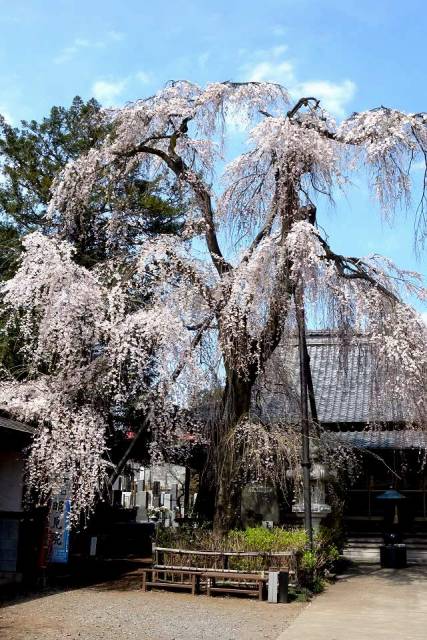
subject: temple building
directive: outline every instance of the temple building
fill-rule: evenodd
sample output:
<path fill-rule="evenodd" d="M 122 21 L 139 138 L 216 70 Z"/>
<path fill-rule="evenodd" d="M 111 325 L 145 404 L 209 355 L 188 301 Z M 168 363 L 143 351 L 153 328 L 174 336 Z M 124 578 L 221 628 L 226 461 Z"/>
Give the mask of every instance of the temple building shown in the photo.
<path fill-rule="evenodd" d="M 387 511 L 385 502 L 377 497 L 392 487 L 403 496 L 397 504 L 393 504 L 393 518 L 398 524 L 408 548 L 408 559 L 427 562 L 427 476 L 426 463 L 427 433 L 420 425 L 409 423 L 405 418 L 405 408 L 393 397 L 386 403 L 377 401 L 381 391 L 375 368 L 366 345 L 356 339 L 344 352 L 335 335 L 315 330 L 306 336 L 318 421 L 324 431 L 333 435 L 337 442 L 352 448 L 361 463 L 358 475 L 346 490 L 344 502 L 343 524 L 347 539 L 346 555 L 353 560 L 379 562 L 379 552 Z M 262 417 L 273 420 L 289 416 L 298 417 L 299 390 L 297 352 L 295 347 L 287 362 L 286 385 L 290 387 L 284 394 L 283 386 L 277 385 L 277 392 L 271 384 L 261 406 Z M 314 478 L 313 489 L 317 485 Z"/>

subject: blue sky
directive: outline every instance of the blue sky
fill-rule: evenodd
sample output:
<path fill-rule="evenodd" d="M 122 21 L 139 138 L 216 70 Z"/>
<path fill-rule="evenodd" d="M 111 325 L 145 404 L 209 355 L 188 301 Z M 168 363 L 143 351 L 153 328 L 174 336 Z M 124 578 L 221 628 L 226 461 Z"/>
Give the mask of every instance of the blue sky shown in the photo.
<path fill-rule="evenodd" d="M 264 79 L 281 82 L 296 94 L 313 93 L 339 118 L 352 111 L 370 108 L 383 104 L 409 111 L 427 111 L 427 84 L 425 80 L 425 36 L 427 25 L 425 3 L 418 0 L 409 3 L 398 0 L 316 0 L 210 1 L 148 2 L 140 0 L 0 0 L 0 111 L 17 124 L 20 119 L 41 118 L 55 104 L 68 105 L 75 94 L 88 98 L 94 95 L 105 105 L 118 104 L 151 94 L 170 79 L 187 78 L 200 83 L 216 80 Z M 362 181 L 344 198 L 338 198 L 336 208 L 321 207 L 321 221 L 338 251 L 361 255 L 371 252 L 384 253 L 406 267 L 427 273 L 426 254 L 417 261 L 412 248 L 412 217 L 398 213 L 394 229 L 382 221 Z"/>

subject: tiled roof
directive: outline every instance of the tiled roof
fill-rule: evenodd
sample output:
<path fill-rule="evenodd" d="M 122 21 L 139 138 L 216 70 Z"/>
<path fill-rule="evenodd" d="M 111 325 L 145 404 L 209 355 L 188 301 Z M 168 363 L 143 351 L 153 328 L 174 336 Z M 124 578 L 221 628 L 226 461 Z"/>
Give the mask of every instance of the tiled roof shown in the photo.
<path fill-rule="evenodd" d="M 373 364 L 368 350 L 363 343 L 355 343 L 344 351 L 335 336 L 319 332 L 312 332 L 307 335 L 307 343 L 319 422 L 326 424 L 343 424 L 366 423 L 375 421 L 390 422 L 403 422 L 405 418 L 403 407 L 389 402 L 386 409 L 382 409 L 380 414 L 375 402 L 375 394 L 373 382 Z M 276 418 L 286 416 L 291 418 L 299 416 L 299 363 L 297 345 L 286 348 L 286 356 L 282 361 L 287 381 L 293 388 L 293 392 L 272 391 L 275 385 L 270 386 L 268 393 L 264 395 L 261 404 L 261 412 L 265 417 Z M 342 358 L 347 358 L 344 367 Z"/>
<path fill-rule="evenodd" d="M 367 431 L 344 431 L 337 433 L 332 433 L 333 437 L 347 445 L 359 448 L 376 449 L 427 449 L 427 433 L 422 431 L 410 430 L 371 430 Z"/>

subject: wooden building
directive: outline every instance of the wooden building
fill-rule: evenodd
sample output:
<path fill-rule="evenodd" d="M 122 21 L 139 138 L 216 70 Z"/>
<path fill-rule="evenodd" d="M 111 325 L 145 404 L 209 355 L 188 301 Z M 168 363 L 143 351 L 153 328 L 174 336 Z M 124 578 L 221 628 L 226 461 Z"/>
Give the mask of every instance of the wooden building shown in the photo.
<path fill-rule="evenodd" d="M 20 422 L 0 416 L 0 586 L 10 583 L 20 582 L 29 567 L 28 557 L 33 545 L 29 541 L 28 529 L 33 521 L 31 514 L 24 511 L 23 504 L 24 478 L 24 450 L 30 444 L 33 428 Z M 34 549 L 33 561 L 36 552 Z"/>
<path fill-rule="evenodd" d="M 319 422 L 327 432 L 333 432 L 338 441 L 354 448 L 361 460 L 361 470 L 356 480 L 347 491 L 343 519 L 348 541 L 346 554 L 355 560 L 379 561 L 379 551 L 384 525 L 384 504 L 376 497 L 392 486 L 405 497 L 399 505 L 399 521 L 408 550 L 408 559 L 427 562 L 427 468 L 426 464 L 427 434 L 420 425 L 409 424 L 406 419 L 405 408 L 392 396 L 387 403 L 378 403 L 376 394 L 381 393 L 375 375 L 375 364 L 366 345 L 356 339 L 344 354 L 337 337 L 330 333 L 316 331 L 308 333 L 307 340 L 314 391 Z M 288 349 L 288 354 L 282 361 L 286 370 L 275 387 L 270 384 L 261 404 L 262 418 L 271 420 L 288 416 L 297 420 L 299 415 L 298 349 Z"/>

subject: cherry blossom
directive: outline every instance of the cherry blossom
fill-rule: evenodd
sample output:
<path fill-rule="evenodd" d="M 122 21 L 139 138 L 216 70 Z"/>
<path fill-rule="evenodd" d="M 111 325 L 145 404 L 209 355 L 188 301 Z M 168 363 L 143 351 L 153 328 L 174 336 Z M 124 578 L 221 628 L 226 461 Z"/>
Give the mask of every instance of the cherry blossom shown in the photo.
<path fill-rule="evenodd" d="M 35 233 L 26 237 L 24 258 L 16 275 L 2 286 L 1 295 L 10 330 L 18 331 L 27 372 L 18 379 L 6 371 L 0 386 L 0 405 L 12 413 L 41 424 L 29 459 L 29 482 L 45 496 L 53 489 L 58 475 L 65 471 L 72 477 L 74 510 L 89 508 L 102 490 L 107 454 L 106 428 L 120 429 L 118 418 L 132 405 L 144 414 L 140 429 L 151 431 L 153 450 L 174 450 L 185 437 L 185 424 L 199 392 L 217 384 L 223 390 L 205 436 L 217 484 L 216 508 L 220 522 L 230 521 L 233 469 L 242 468 L 236 457 L 249 431 L 265 443 L 255 457 L 255 467 L 260 469 L 280 439 L 277 430 L 265 440 L 251 418 L 253 389 L 277 348 L 295 333 L 294 301 L 297 291 L 303 296 L 310 319 L 342 335 L 343 343 L 362 334 L 375 356 L 376 378 L 382 389 L 382 403 L 392 398 L 405 407 L 406 419 L 425 427 L 426 328 L 408 302 L 427 299 L 418 275 L 403 271 L 379 255 L 361 258 L 336 254 L 316 225 L 316 203 L 345 187 L 353 172 L 366 168 L 374 196 L 384 210 L 393 211 L 398 203 L 409 204 L 412 186 L 411 162 L 427 157 L 427 115 L 407 114 L 383 107 L 351 116 L 338 125 L 314 97 L 303 97 L 292 107 L 287 89 L 271 83 L 212 83 L 203 88 L 186 81 L 170 83 L 153 97 L 103 112 L 113 132 L 102 147 L 93 150 L 67 166 L 54 183 L 49 215 L 57 234 L 47 238 Z M 114 194 L 127 175 L 160 182 L 163 189 L 185 193 L 184 232 L 176 237 L 142 238 L 124 253 L 112 250 L 105 262 L 92 269 L 76 264 L 72 240 L 85 223 L 84 213 L 96 194 L 109 203 L 107 233 L 111 248 L 122 246 L 129 212 L 118 209 Z M 227 162 L 228 122 L 237 118 L 248 131 L 246 151 Z M 424 190 L 418 211 L 418 239 L 422 241 L 424 233 Z"/>

